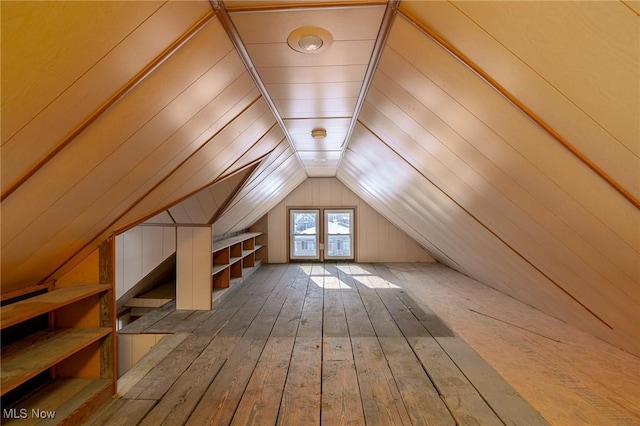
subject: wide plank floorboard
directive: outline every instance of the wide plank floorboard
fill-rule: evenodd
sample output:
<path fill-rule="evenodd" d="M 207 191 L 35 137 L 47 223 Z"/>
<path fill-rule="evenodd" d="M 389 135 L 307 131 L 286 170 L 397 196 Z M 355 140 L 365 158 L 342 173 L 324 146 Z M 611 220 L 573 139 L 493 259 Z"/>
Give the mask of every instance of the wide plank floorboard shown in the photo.
<path fill-rule="evenodd" d="M 172 346 L 157 344 L 143 360 L 157 360 L 157 365 L 131 369 L 131 376 L 121 378 L 127 390 L 90 419 L 94 424 L 167 425 L 400 425 L 511 424 L 522 419 L 530 424 L 545 424 L 544 419 L 488 365 L 431 311 L 402 289 L 402 282 L 384 265 L 332 264 L 264 265 L 210 311 L 167 311 L 166 307 L 143 328 L 183 336 Z M 490 406 L 496 404 L 508 404 L 508 409 Z M 164 352 L 154 358 L 155 350 Z"/>

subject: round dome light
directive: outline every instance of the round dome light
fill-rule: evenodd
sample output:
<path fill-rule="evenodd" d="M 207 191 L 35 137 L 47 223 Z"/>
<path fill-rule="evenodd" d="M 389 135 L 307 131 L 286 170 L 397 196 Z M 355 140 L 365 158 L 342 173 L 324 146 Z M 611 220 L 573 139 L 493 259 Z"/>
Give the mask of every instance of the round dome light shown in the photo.
<path fill-rule="evenodd" d="M 291 32 L 287 39 L 289 47 L 298 52 L 311 54 L 320 52 L 330 47 L 333 41 L 332 35 L 326 30 L 319 27 L 307 26 L 305 27 L 301 27 Z"/>
<path fill-rule="evenodd" d="M 327 133 L 326 129 L 322 128 L 316 128 L 311 131 L 311 134 L 312 138 L 317 139 L 322 139 L 326 138 L 327 134 Z"/>
<path fill-rule="evenodd" d="M 298 45 L 304 50 L 308 52 L 312 52 L 317 50 L 321 48 L 323 44 L 323 42 L 321 38 L 315 35 L 308 35 L 300 38 Z"/>

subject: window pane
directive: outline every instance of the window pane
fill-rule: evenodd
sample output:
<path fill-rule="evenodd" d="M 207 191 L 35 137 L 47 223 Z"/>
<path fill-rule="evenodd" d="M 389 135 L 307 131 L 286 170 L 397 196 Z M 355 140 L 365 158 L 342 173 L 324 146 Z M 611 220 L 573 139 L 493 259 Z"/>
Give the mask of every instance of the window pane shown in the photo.
<path fill-rule="evenodd" d="M 328 224 L 327 222 L 328 230 L 328 234 L 332 235 L 343 234 L 350 234 L 351 224 L 351 214 L 345 212 L 345 213 L 327 213 Z"/>
<path fill-rule="evenodd" d="M 351 256 L 351 235 L 337 235 L 333 236 L 329 235 L 328 238 L 328 248 L 327 255 L 330 257 L 340 257 Z"/>
<path fill-rule="evenodd" d="M 304 259 L 319 259 L 319 233 L 321 228 L 319 210 L 291 210 L 290 221 L 291 236 L 290 245 L 290 254 L 291 258 Z"/>
<path fill-rule="evenodd" d="M 313 235 L 294 235 L 294 256 L 307 257 L 313 257 L 317 256 L 316 237 Z"/>
<path fill-rule="evenodd" d="M 306 234 L 315 235 L 317 232 L 317 214 L 313 213 L 293 213 L 294 226 L 294 230 L 295 234 Z"/>

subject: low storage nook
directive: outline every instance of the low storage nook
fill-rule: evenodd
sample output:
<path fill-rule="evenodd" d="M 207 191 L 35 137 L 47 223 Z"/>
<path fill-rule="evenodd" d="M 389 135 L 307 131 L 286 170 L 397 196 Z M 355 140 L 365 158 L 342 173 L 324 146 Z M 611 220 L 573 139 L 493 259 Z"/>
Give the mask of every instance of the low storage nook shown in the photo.
<path fill-rule="evenodd" d="M 32 424 L 45 418 L 68 424 L 79 424 L 115 392 L 114 357 L 114 304 L 112 284 L 72 284 L 64 283 L 64 287 L 54 288 L 45 293 L 32 296 L 21 296 L 20 300 L 4 305 L 0 312 L 0 327 L 2 331 L 2 361 L 1 365 L 2 423 Z M 97 257 L 91 261 L 97 266 L 104 266 L 102 261 L 98 262 Z M 102 273 L 105 269 L 100 272 L 96 271 L 95 276 L 106 277 Z M 110 280 L 100 279 L 95 281 L 105 282 Z"/>

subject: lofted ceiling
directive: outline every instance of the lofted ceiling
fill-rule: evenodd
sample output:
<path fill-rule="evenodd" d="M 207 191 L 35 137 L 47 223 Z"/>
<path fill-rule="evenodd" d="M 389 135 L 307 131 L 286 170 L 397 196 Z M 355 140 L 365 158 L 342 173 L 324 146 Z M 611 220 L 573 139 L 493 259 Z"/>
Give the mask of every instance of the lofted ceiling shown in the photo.
<path fill-rule="evenodd" d="M 213 224 L 215 236 L 249 228 L 308 177 L 335 177 L 443 263 L 539 309 L 636 354 L 640 354 L 640 111 L 640 2 L 306 1 L 226 1 L 55 2 L 1 1 L 2 71 L 1 187 L 2 294 L 11 293 L 60 276 L 110 236 L 146 220 Z M 310 26 L 330 33 L 316 53 L 300 53 L 287 43 L 294 30 Z M 326 137 L 312 138 L 312 130 L 326 129 Z"/>

